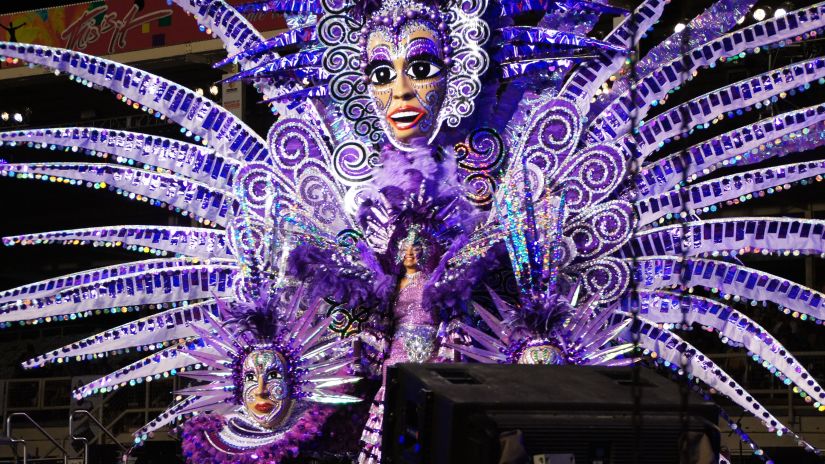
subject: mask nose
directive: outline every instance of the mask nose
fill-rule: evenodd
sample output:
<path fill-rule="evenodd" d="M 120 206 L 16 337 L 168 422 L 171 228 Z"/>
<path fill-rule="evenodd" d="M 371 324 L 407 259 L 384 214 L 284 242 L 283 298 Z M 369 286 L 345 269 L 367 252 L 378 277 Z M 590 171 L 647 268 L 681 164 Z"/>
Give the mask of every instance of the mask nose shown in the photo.
<path fill-rule="evenodd" d="M 266 383 L 262 380 L 260 380 L 258 384 L 257 395 L 262 398 L 266 399 L 270 397 L 270 393 L 266 387 Z"/>
<path fill-rule="evenodd" d="M 415 97 L 415 93 L 413 88 L 408 77 L 404 73 L 399 73 L 398 77 L 395 79 L 395 83 L 393 87 L 393 98 L 399 100 L 406 101 L 411 100 Z"/>

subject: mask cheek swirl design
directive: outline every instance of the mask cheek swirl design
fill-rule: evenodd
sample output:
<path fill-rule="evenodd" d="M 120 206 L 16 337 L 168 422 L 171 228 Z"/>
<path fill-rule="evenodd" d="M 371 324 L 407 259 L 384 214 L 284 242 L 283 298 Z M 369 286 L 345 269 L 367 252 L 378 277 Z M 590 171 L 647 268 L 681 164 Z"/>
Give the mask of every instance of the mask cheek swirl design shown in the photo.
<path fill-rule="evenodd" d="M 288 398 L 289 390 L 284 378 L 285 368 L 285 362 L 282 356 L 273 350 L 256 350 L 248 354 L 243 363 L 243 400 L 244 408 L 248 415 L 266 429 L 278 426 L 288 414 L 291 404 Z"/>
<path fill-rule="evenodd" d="M 408 21 L 396 33 L 383 26 L 372 33 L 367 45 L 368 64 L 365 71 L 372 97 L 376 106 L 382 114 L 382 124 L 397 142 L 406 143 L 415 138 L 431 138 L 436 132 L 436 121 L 443 102 L 446 89 L 446 75 L 445 52 L 438 30 L 425 21 Z"/>

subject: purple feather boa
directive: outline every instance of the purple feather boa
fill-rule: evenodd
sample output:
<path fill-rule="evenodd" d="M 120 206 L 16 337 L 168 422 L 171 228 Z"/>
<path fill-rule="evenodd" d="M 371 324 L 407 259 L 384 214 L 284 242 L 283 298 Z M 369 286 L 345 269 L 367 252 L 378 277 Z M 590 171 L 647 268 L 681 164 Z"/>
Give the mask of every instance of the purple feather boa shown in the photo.
<path fill-rule="evenodd" d="M 305 442 L 320 434 L 322 426 L 332 412 L 330 408 L 312 407 L 286 432 L 269 445 L 236 454 L 229 454 L 214 447 L 207 436 L 214 438 L 227 423 L 222 416 L 210 414 L 200 415 L 188 420 L 183 426 L 182 441 L 182 450 L 188 464 L 212 463 L 217 464 L 276 464 L 287 458 L 297 456 L 299 451 L 299 443 Z"/>
<path fill-rule="evenodd" d="M 397 253 L 397 244 L 407 233 L 410 226 L 415 225 L 421 226 L 442 244 L 453 240 L 472 231 L 480 220 L 480 212 L 464 198 L 465 192 L 459 181 L 455 160 L 427 145 L 423 141 L 413 142 L 411 151 L 401 151 L 390 145 L 384 147 L 381 154 L 382 166 L 377 169 L 371 182 L 375 193 L 366 197 L 359 210 L 358 219 L 364 230 L 368 230 L 369 219 L 373 217 L 372 208 L 385 210 L 389 218 L 387 226 L 393 230 L 387 252 L 382 258 L 387 269 L 392 269 L 392 261 Z"/>
<path fill-rule="evenodd" d="M 464 316 L 464 303 L 471 299 L 471 295 L 477 284 L 481 282 L 490 269 L 496 269 L 500 264 L 500 256 L 507 253 L 503 245 L 493 248 L 469 265 L 461 268 L 448 268 L 447 263 L 466 243 L 468 239 L 464 238 L 455 241 L 434 270 L 427 285 L 424 290 L 423 299 L 427 308 L 439 315 L 440 320 L 447 321 Z"/>
<path fill-rule="evenodd" d="M 381 166 L 375 173 L 371 183 L 391 206 L 390 210 L 396 213 L 401 212 L 404 208 L 404 202 L 412 195 L 419 194 L 428 198 L 434 199 L 454 198 L 463 194 L 462 189 L 457 179 L 455 162 L 451 160 L 441 160 L 445 157 L 421 140 L 411 142 L 411 149 L 407 151 L 400 150 L 388 144 L 382 148 L 381 157 Z"/>
<path fill-rule="evenodd" d="M 328 298 L 349 308 L 365 307 L 370 308 L 377 306 L 391 293 L 394 285 L 393 279 L 384 274 L 369 250 L 363 244 L 359 244 L 362 266 L 351 263 L 341 256 L 328 249 L 321 249 L 308 243 L 297 246 L 291 253 L 287 261 L 287 273 L 292 277 L 308 283 L 310 290 L 309 298 Z"/>

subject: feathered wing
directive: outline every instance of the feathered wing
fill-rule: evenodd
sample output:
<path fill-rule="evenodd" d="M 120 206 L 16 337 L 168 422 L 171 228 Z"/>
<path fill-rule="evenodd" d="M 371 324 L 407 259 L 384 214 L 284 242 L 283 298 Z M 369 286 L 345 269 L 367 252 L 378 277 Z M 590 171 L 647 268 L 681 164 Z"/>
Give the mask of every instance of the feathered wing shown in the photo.
<path fill-rule="evenodd" d="M 197 327 L 204 322 L 206 311 L 215 312 L 215 297 L 232 300 L 252 275 L 268 271 L 272 265 L 259 259 L 268 252 L 264 229 L 272 229 L 271 198 L 278 190 L 280 206 L 294 202 L 294 184 L 273 168 L 266 141 L 231 113 L 193 91 L 139 69 L 69 50 L 1 42 L 0 53 L 73 76 L 75 82 L 108 90 L 158 116 L 179 124 L 194 140 L 187 142 L 125 131 L 90 128 L 53 128 L 0 133 L 2 144 L 84 153 L 112 163 L 27 163 L 2 165 L 2 175 L 22 179 L 42 179 L 115 193 L 159 207 L 173 210 L 213 228 L 148 226 L 117 226 L 36 233 L 4 238 L 5 245 L 28 245 L 54 243 L 94 246 L 121 246 L 129 250 L 158 257 L 59 277 L 3 292 L 0 314 L 4 324 L 19 321 L 53 322 L 148 306 L 165 310 L 84 339 L 24 362 L 24 367 L 37 367 L 49 362 L 82 361 L 135 348 L 160 351 L 80 388 L 79 395 L 110 391 L 160 374 L 173 374 L 202 363 L 195 353 L 212 348 L 198 343 Z M 239 50 L 258 39 L 247 23 L 227 9 L 215 8 L 217 1 L 205 13 L 222 25 L 220 33 Z M 179 350 L 190 343 L 191 353 Z"/>
<path fill-rule="evenodd" d="M 640 345 L 673 363 L 686 356 L 689 373 L 765 421 L 768 428 L 789 431 L 763 408 L 740 393 L 741 387 L 727 388 L 728 375 L 674 333 L 683 323 L 700 325 L 719 332 L 725 342 L 746 348 L 774 368 L 786 383 L 797 385 L 802 393 L 820 399 L 822 388 L 775 338 L 748 317 L 720 303 L 699 296 L 668 293 L 669 287 L 702 288 L 747 300 L 771 302 L 809 319 L 823 318 L 822 295 L 803 286 L 735 262 L 734 256 L 757 249 L 780 253 L 788 249 L 818 254 L 824 222 L 778 218 L 731 218 L 723 220 L 702 220 L 697 217 L 715 211 L 721 204 L 758 197 L 763 193 L 810 181 L 821 174 L 821 160 L 765 168 L 757 165 L 763 161 L 820 146 L 821 111 L 818 104 L 737 128 L 676 153 L 650 161 L 652 153 L 664 149 L 670 140 L 743 108 L 820 79 L 820 57 L 770 71 L 718 89 L 648 118 L 649 111 L 685 83 L 684 77 L 717 60 L 757 47 L 765 47 L 823 27 L 821 3 L 730 32 L 754 2 L 718 1 L 683 31 L 672 36 L 636 62 L 636 73 L 625 72 L 605 87 L 600 86 L 622 67 L 618 60 L 598 60 L 573 69 L 562 93 L 588 118 L 578 134 L 575 123 L 568 132 L 543 130 L 539 133 L 573 135 L 566 148 L 551 152 L 550 162 L 530 151 L 536 143 L 523 135 L 523 153 L 546 174 L 545 186 L 571 182 L 552 170 L 562 162 L 558 161 L 598 146 L 610 146 L 624 163 L 639 164 L 639 173 L 615 170 L 624 185 L 614 184 L 606 195 L 586 202 L 587 207 L 599 211 L 617 199 L 634 210 L 631 221 L 612 221 L 630 234 L 613 233 L 616 246 L 603 247 L 597 225 L 580 220 L 581 228 L 568 227 L 577 258 L 595 250 L 592 260 L 577 265 L 575 258 L 563 272 L 592 292 L 591 280 L 622 285 L 623 317 L 634 317 L 638 323 L 616 339 L 630 341 L 630 333 L 641 334 Z M 714 179 L 712 172 L 720 167 L 747 165 L 749 169 Z M 593 165 L 591 177 L 612 176 L 608 168 Z M 761 139 L 790 140 L 765 151 Z M 634 36 L 621 25 L 607 39 Z M 658 2 L 646 2 L 644 12 L 661 14 Z M 575 222 L 582 212 L 565 219 Z"/>
<path fill-rule="evenodd" d="M 466 327 L 475 345 L 454 347 L 472 359 L 511 363 L 517 335 L 538 340 L 543 332 L 533 313 L 542 313 L 545 322 L 557 305 L 547 305 L 548 288 L 555 288 L 563 300 L 576 287 L 584 299 L 597 297 L 609 308 L 604 311 L 576 309 L 557 327 L 565 327 L 586 321 L 603 329 L 594 343 L 609 357 L 638 335 L 640 348 L 676 365 L 684 358 L 691 377 L 729 397 L 780 433 L 792 433 L 737 385 L 732 385 L 727 374 L 674 332 L 683 324 L 698 325 L 717 332 L 725 343 L 746 349 L 786 383 L 818 401 L 825 397 L 822 388 L 777 339 L 745 315 L 713 299 L 670 292 L 673 287 L 706 289 L 737 301 L 770 302 L 803 319 L 822 320 L 823 294 L 777 276 L 751 269 L 737 261 L 735 256 L 752 252 L 820 254 L 825 221 L 753 217 L 701 220 L 725 204 L 744 201 L 822 178 L 822 160 L 762 168 L 761 162 L 821 146 L 822 110 L 818 104 L 738 127 L 673 154 L 652 156 L 675 138 L 698 134 L 716 119 L 735 116 L 737 110 L 783 96 L 789 89 L 803 89 L 822 78 L 822 59 L 817 57 L 766 72 L 719 88 L 648 118 L 648 113 L 686 82 L 684 77 L 719 59 L 801 36 L 823 27 L 823 6 L 818 4 L 736 30 L 736 23 L 754 4 L 748 1 L 717 1 L 686 27 L 640 57 L 632 74 L 624 56 L 603 53 L 600 58 L 572 66 L 558 92 L 526 93 L 502 133 L 502 142 L 512 154 L 498 178 L 491 219 L 506 244 L 521 292 L 516 310 L 497 303 L 500 314 L 515 314 L 509 326 L 481 307 L 476 310 L 493 335 Z M 646 1 L 604 40 L 611 45 L 634 48 L 641 36 L 664 12 L 665 2 Z M 543 333 L 557 347 L 577 338 L 574 332 Z M 724 177 L 713 177 L 715 169 L 748 166 Z M 511 323 L 521 319 L 521 333 Z M 625 364 L 633 359 L 618 357 Z"/>

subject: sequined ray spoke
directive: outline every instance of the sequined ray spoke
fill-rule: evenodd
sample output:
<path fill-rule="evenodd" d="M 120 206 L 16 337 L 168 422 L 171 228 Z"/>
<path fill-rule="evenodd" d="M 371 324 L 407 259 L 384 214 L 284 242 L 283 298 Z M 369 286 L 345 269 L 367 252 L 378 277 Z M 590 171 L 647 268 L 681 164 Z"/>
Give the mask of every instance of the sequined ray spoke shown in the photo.
<path fill-rule="evenodd" d="M 225 226 L 229 215 L 233 214 L 237 205 L 233 194 L 199 182 L 191 181 L 173 174 L 165 174 L 143 169 L 108 164 L 88 163 L 16 163 L 0 165 L 0 174 L 18 179 L 41 180 L 98 189 L 102 188 L 131 199 L 138 199 L 159 207 L 170 208 L 185 215 L 191 214 L 202 222 L 218 224 Z"/>
<path fill-rule="evenodd" d="M 101 309 L 209 298 L 215 295 L 225 295 L 230 291 L 233 278 L 237 271 L 237 265 L 233 262 L 213 263 L 177 267 L 172 269 L 152 269 L 134 275 L 120 276 L 104 279 L 92 284 L 83 284 L 63 289 L 51 296 L 42 297 L 0 304 L 0 322 L 5 322 L 51 318 Z"/>
<path fill-rule="evenodd" d="M 208 183 L 212 188 L 220 190 L 230 190 L 234 173 L 246 163 L 217 153 L 214 149 L 199 145 L 162 137 L 127 131 L 102 129 L 83 127 L 70 127 L 66 128 L 50 128 L 0 132 L 0 145 L 33 147 L 51 151 L 83 152 L 98 158 L 104 157 L 122 164 L 131 165 L 160 171 L 166 170 L 178 176 L 202 183 Z"/>
<path fill-rule="evenodd" d="M 136 225 L 129 226 L 98 227 L 53 231 L 2 237 L 3 244 L 7 246 L 26 246 L 56 244 L 101 247 L 117 246 L 132 251 L 157 255 L 171 253 L 178 257 L 183 256 L 204 259 L 232 259 L 232 253 L 227 247 L 225 231 L 191 227 Z"/>
<path fill-rule="evenodd" d="M 132 321 L 69 344 L 23 362 L 23 368 L 32 368 L 55 362 L 59 359 L 64 361 L 93 359 L 105 354 L 142 346 L 146 350 L 167 345 L 163 342 L 176 342 L 181 339 L 189 339 L 198 335 L 194 330 L 195 326 L 207 324 L 203 322 L 204 312 L 217 314 L 217 304 L 211 299 L 202 302 L 182 305 L 168 310 Z"/>
<path fill-rule="evenodd" d="M 20 59 L 31 63 L 71 74 L 123 95 L 135 102 L 159 112 L 201 138 L 219 153 L 232 156 L 240 160 L 252 161 L 269 160 L 269 154 L 265 141 L 234 115 L 205 97 L 199 96 L 193 91 L 153 74 L 108 60 L 73 51 L 49 47 L 0 41 L 0 55 Z"/>

